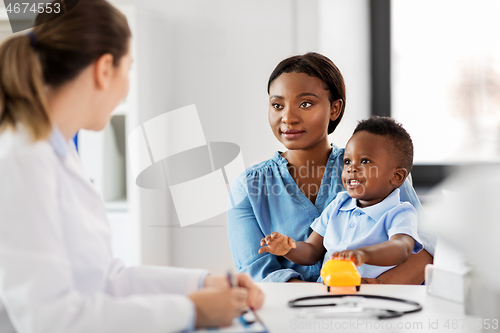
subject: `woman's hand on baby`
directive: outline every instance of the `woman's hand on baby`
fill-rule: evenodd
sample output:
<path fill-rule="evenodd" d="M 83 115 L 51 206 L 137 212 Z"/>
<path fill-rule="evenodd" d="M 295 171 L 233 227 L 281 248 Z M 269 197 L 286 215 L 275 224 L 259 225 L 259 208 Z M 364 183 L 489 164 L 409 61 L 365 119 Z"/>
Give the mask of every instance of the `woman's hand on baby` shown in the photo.
<path fill-rule="evenodd" d="M 277 232 L 272 232 L 272 234 L 267 236 L 260 241 L 260 245 L 261 247 L 258 252 L 260 254 L 266 252 L 281 256 L 286 255 L 292 248 L 294 249 L 296 248 L 296 244 L 294 239 L 288 236 L 281 234 Z"/>
<path fill-rule="evenodd" d="M 366 262 L 366 255 L 364 251 L 360 250 L 346 250 L 344 251 L 336 252 L 332 254 L 331 259 L 335 259 L 336 258 L 344 260 L 350 260 L 354 262 L 357 266 L 360 266 Z"/>
<path fill-rule="evenodd" d="M 361 278 L 361 283 L 364 284 L 382 284 L 382 283 L 379 279 L 375 278 Z"/>

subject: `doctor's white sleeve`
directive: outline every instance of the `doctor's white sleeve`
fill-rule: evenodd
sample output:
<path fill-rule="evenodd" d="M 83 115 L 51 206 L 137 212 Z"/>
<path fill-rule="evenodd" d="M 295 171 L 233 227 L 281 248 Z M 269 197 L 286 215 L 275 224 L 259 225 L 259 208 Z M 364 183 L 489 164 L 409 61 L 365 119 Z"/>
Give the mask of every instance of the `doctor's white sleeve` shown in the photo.
<path fill-rule="evenodd" d="M 115 259 L 112 263 L 107 278 L 106 291 L 114 296 L 128 296 L 136 294 L 149 294 L 166 293 L 186 295 L 195 291 L 201 288 L 204 282 L 204 278 L 208 275 L 208 271 L 193 269 L 158 266 L 141 266 L 125 267 L 124 263 L 119 259 Z"/>
<path fill-rule="evenodd" d="M 17 332 L 30 333 L 106 333 L 112 332 L 129 333 L 145 332 L 159 333 L 180 331 L 191 327 L 195 316 L 194 304 L 188 297 L 178 294 L 160 294 L 134 295 L 126 297 L 115 297 L 104 292 L 88 294 L 76 290 L 72 272 L 72 264 L 69 259 L 65 242 L 63 224 L 58 215 L 61 208 L 57 196 L 57 174 L 51 160 L 46 157 L 46 150 L 39 157 L 0 159 L 0 300 Z M 195 277 L 190 277 L 182 293 L 186 293 L 193 289 Z"/>

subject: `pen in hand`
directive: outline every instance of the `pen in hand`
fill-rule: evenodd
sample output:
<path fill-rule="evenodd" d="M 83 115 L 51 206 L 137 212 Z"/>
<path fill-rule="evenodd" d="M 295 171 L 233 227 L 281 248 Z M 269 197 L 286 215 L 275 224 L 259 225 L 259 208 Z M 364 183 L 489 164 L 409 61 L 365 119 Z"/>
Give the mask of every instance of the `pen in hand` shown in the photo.
<path fill-rule="evenodd" d="M 227 274 L 227 278 L 230 288 L 233 288 L 238 286 L 236 276 L 235 276 L 229 272 Z M 251 320 L 249 321 L 244 318 L 243 315 L 246 315 L 244 314 L 248 313 L 248 309 L 247 309 L 243 311 L 240 317 L 240 321 L 246 326 L 253 323 L 255 321 Z"/>
<path fill-rule="evenodd" d="M 227 274 L 227 278 L 230 288 L 237 287 L 237 284 L 236 277 L 229 272 Z"/>

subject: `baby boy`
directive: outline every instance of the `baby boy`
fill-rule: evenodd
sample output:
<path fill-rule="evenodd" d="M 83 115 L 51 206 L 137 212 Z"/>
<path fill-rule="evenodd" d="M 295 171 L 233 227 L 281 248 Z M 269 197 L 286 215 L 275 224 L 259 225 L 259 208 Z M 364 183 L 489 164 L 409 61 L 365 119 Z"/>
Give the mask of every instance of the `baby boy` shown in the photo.
<path fill-rule="evenodd" d="M 418 253 L 423 247 L 417 233 L 417 212 L 410 203 L 400 201 L 399 189 L 412 169 L 413 161 L 413 146 L 411 138 L 404 128 L 389 117 L 373 117 L 359 123 L 345 148 L 342 180 L 346 192 L 340 192 L 311 225 L 312 232 L 306 241 L 296 242 L 290 237 L 274 232 L 261 240 L 259 253 L 269 252 L 276 255 L 283 256 L 294 263 L 302 265 L 314 265 L 324 257 L 325 261 L 331 258 L 350 259 L 355 262 L 362 277 L 375 278 L 387 270 L 407 260 L 411 253 Z"/>

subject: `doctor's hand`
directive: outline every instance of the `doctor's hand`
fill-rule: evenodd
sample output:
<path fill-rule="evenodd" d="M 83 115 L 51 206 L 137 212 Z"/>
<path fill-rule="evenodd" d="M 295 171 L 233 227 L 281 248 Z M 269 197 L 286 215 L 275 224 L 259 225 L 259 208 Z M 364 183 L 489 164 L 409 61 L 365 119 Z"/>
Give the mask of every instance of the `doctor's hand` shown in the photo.
<path fill-rule="evenodd" d="M 187 296 L 192 300 L 195 305 L 196 313 L 196 321 L 195 325 L 197 328 L 204 327 L 218 327 L 227 326 L 232 323 L 233 318 L 240 316 L 247 308 L 248 291 L 244 288 L 228 288 L 204 288 Z"/>
<path fill-rule="evenodd" d="M 294 239 L 288 236 L 281 234 L 277 232 L 272 232 L 272 234 L 265 237 L 261 239 L 260 244 L 261 247 L 258 252 L 260 254 L 266 252 L 277 255 L 282 256 L 286 255 L 292 248 L 294 249 L 296 248 L 296 244 Z"/>
<path fill-rule="evenodd" d="M 265 296 L 261 289 L 254 283 L 249 275 L 243 273 L 237 275 L 237 282 L 239 287 L 247 288 L 248 292 L 248 306 L 254 310 L 259 310 L 262 306 L 264 302 Z"/>
<path fill-rule="evenodd" d="M 259 287 L 256 286 L 249 275 L 242 273 L 236 275 L 236 280 L 237 286 L 247 289 L 248 293 L 248 306 L 255 310 L 259 310 L 262 306 L 265 298 L 264 294 Z M 230 285 L 227 276 L 217 275 L 207 275 L 204 281 L 204 287 L 215 288 L 228 288 Z"/>

